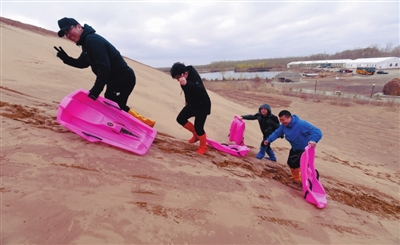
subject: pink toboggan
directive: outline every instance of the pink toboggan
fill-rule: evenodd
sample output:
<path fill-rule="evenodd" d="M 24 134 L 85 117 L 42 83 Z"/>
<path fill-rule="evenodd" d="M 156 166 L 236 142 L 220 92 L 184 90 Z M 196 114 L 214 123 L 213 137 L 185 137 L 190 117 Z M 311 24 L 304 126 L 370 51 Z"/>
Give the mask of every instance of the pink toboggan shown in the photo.
<path fill-rule="evenodd" d="M 315 156 L 315 148 L 308 145 L 302 155 L 300 161 L 300 165 L 302 177 L 302 185 L 303 193 L 305 200 L 311 203 L 316 205 L 317 208 L 325 208 L 327 204 L 326 192 L 319 180 L 319 172 L 316 170 L 314 162 Z"/>
<path fill-rule="evenodd" d="M 59 104 L 57 118 L 57 122 L 90 142 L 101 142 L 141 155 L 145 154 L 149 149 L 156 136 L 157 132 L 152 128 L 142 122 L 119 108 L 118 104 L 103 97 L 99 96 L 97 100 L 93 100 L 88 97 L 88 91 L 83 89 L 79 89 L 74 92 L 66 96 Z"/>

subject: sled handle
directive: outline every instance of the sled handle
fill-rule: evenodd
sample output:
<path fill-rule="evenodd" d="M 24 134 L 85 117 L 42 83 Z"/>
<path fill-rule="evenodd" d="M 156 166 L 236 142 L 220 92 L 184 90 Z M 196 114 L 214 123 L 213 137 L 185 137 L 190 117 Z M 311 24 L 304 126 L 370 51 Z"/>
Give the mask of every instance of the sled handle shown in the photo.
<path fill-rule="evenodd" d="M 87 133 L 83 131 L 81 132 L 87 136 L 95 138 L 99 140 L 101 140 L 103 139 L 99 137 L 89 133 Z"/>

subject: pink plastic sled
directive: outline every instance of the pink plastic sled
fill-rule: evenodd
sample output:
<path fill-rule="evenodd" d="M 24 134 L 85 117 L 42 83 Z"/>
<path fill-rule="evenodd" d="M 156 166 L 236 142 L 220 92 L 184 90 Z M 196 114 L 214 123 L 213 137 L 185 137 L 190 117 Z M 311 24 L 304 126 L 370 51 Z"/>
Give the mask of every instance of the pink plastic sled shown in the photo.
<path fill-rule="evenodd" d="M 247 146 L 243 145 L 230 145 L 222 143 L 222 144 L 215 141 L 207 138 L 207 144 L 216 149 L 220 151 L 222 151 L 238 157 L 244 157 L 250 150 Z"/>
<path fill-rule="evenodd" d="M 315 167 L 314 163 L 315 153 L 315 148 L 308 145 L 302 155 L 300 161 L 300 165 L 302 177 L 302 187 L 305 200 L 316 205 L 318 209 L 326 207 L 327 203 L 326 193 L 322 185 L 319 180 L 319 174 Z"/>
<path fill-rule="evenodd" d="M 216 149 L 238 157 L 243 157 L 251 150 L 246 146 L 244 144 L 244 139 L 243 135 L 245 127 L 245 123 L 241 119 L 236 116 L 235 116 L 231 124 L 229 136 L 229 141 L 232 141 L 236 143 L 234 144 L 229 144 L 219 143 L 215 141 L 208 138 L 207 139 L 207 144 Z"/>
<path fill-rule="evenodd" d="M 235 142 L 236 145 L 244 145 L 244 138 L 243 136 L 245 128 L 245 124 L 244 121 L 239 118 L 240 117 L 235 116 L 231 124 L 229 137 L 229 141 L 231 142 Z"/>
<path fill-rule="evenodd" d="M 158 132 L 119 108 L 118 104 L 100 96 L 95 101 L 88 97 L 88 91 L 79 88 L 78 90 L 66 96 L 60 103 L 58 108 L 57 121 L 59 123 L 68 129 L 74 132 L 90 142 L 101 142 L 142 155 L 146 153 L 154 140 Z"/>

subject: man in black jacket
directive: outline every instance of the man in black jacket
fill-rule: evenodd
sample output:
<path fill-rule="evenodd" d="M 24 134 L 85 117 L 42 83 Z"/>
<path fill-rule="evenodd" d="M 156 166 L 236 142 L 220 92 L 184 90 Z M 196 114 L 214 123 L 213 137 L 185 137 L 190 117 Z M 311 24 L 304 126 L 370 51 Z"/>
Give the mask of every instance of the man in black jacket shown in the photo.
<path fill-rule="evenodd" d="M 185 96 L 185 105 L 177 117 L 177 122 L 192 133 L 193 137 L 189 141 L 189 143 L 194 143 L 200 140 L 200 146 L 196 152 L 203 155 L 207 150 L 206 139 L 206 134 L 204 130 L 204 125 L 207 117 L 211 112 L 211 101 L 200 76 L 193 66 L 186 66 L 182 63 L 178 62 L 173 64 L 170 70 L 171 77 L 178 80 Z M 194 126 L 188 119 L 195 116 L 194 122 Z"/>
<path fill-rule="evenodd" d="M 244 115 L 240 117 L 241 119 L 250 120 L 258 120 L 260 128 L 261 131 L 263 135 L 263 139 L 260 146 L 260 150 L 257 155 L 256 158 L 260 159 L 264 157 L 266 152 L 267 153 L 269 157 L 265 159 L 267 159 L 272 161 L 276 161 L 276 157 L 269 143 L 266 146 L 264 142 L 270 134 L 271 134 L 280 126 L 278 118 L 274 115 L 273 115 L 270 107 L 268 104 L 264 104 L 259 107 L 259 111 L 256 114 L 252 115 Z"/>
<path fill-rule="evenodd" d="M 94 100 L 96 100 L 106 85 L 107 86 L 104 97 L 117 103 L 121 109 L 129 113 L 150 126 L 154 126 L 154 121 L 150 120 L 147 121 L 127 106 L 127 100 L 133 90 L 136 83 L 136 79 L 134 71 L 128 65 L 115 47 L 100 35 L 96 34 L 94 29 L 85 23 L 83 27 L 74 19 L 65 17 L 58 21 L 59 29 L 58 36 L 61 37 L 65 36 L 70 40 L 82 47 L 82 52 L 78 58 L 72 58 L 60 47 L 53 47 L 58 51 L 57 55 L 64 63 L 77 68 L 86 68 L 90 66 L 96 77 L 94 85 L 91 89 L 88 96 Z"/>

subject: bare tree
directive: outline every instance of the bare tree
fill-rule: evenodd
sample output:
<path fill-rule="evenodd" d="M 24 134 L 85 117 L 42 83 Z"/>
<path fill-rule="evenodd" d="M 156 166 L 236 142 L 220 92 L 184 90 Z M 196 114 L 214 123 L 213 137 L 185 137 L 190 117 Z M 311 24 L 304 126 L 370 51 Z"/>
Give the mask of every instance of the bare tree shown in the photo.
<path fill-rule="evenodd" d="M 390 53 L 392 51 L 393 47 L 393 43 L 392 42 L 388 42 L 390 43 L 387 43 L 385 48 L 383 48 L 382 52 L 386 53 Z"/>

